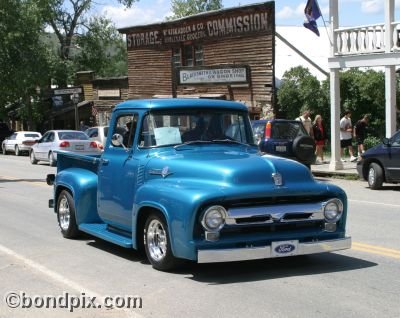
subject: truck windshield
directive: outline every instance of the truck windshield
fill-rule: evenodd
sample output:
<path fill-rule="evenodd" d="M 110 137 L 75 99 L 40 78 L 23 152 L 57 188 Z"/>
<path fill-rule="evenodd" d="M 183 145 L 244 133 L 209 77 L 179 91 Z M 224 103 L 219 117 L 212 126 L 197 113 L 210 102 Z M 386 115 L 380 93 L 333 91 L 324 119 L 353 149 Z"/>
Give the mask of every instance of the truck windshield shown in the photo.
<path fill-rule="evenodd" d="M 239 143 L 250 144 L 254 143 L 251 133 L 250 124 L 246 113 L 230 110 L 210 110 L 188 110 L 176 112 L 152 112 L 145 116 L 141 130 L 139 144 L 140 147 L 152 147 L 178 145 L 195 141 L 215 142 L 228 141 L 235 141 Z"/>

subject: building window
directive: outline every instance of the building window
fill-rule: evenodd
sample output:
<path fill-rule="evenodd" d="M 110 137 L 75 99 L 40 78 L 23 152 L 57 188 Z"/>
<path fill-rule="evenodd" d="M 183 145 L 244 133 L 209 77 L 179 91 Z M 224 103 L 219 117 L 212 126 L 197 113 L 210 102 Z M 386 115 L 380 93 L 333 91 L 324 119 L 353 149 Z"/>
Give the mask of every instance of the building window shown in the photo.
<path fill-rule="evenodd" d="M 183 45 L 182 47 L 174 48 L 173 47 L 172 54 L 172 60 L 174 67 L 185 66 L 190 66 L 188 67 L 194 66 L 203 65 L 203 49 L 201 45 Z"/>

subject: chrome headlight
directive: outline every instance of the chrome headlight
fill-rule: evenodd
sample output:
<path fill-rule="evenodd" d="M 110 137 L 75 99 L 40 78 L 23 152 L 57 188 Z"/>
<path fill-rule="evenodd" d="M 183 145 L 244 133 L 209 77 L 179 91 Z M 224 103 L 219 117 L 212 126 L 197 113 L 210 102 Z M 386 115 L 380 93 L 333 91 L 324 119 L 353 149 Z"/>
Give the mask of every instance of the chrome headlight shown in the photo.
<path fill-rule="evenodd" d="M 202 218 L 201 223 L 204 229 L 208 231 L 217 231 L 221 230 L 225 223 L 225 221 L 227 214 L 225 208 L 221 206 L 210 206 L 205 212 Z"/>
<path fill-rule="evenodd" d="M 343 212 L 343 204 L 341 200 L 337 199 L 332 199 L 328 201 L 327 201 L 324 206 L 324 216 L 327 222 L 333 223 L 338 221 L 341 217 Z"/>

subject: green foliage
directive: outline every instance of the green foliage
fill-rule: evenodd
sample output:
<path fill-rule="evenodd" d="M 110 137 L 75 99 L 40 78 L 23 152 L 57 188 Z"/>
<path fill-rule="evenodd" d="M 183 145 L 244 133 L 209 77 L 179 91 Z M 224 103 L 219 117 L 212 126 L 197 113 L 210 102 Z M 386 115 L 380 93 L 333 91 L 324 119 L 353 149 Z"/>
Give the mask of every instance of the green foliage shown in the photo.
<path fill-rule="evenodd" d="M 385 81 L 383 72 L 371 70 L 363 71 L 355 69 L 340 73 L 341 107 L 342 114 L 347 109 L 352 112 L 352 121 L 354 125 L 365 113 L 370 115 L 369 131 L 371 135 L 376 136 L 380 138 L 384 136 L 385 132 Z"/>
<path fill-rule="evenodd" d="M 364 140 L 364 144 L 365 150 L 369 149 L 381 143 L 381 139 L 374 136 L 369 136 Z"/>
<path fill-rule="evenodd" d="M 326 102 L 326 94 L 323 94 L 321 85 L 317 78 L 311 74 L 308 69 L 301 66 L 298 66 L 285 72 L 282 79 L 282 84 L 277 93 L 278 101 L 278 108 L 280 113 L 282 113 L 285 118 L 292 119 L 297 118 L 303 111 L 307 109 L 311 111 L 315 114 L 322 114 L 324 119 L 327 111 L 329 112 L 329 106 Z"/>
<path fill-rule="evenodd" d="M 0 8 L 0 83 L 1 92 L 0 97 L 0 106 L 1 112 L 4 116 L 6 112 L 5 105 L 17 103 L 28 106 L 28 113 L 30 113 L 30 104 L 31 96 L 37 95 L 37 88 L 45 85 L 48 81 L 49 64 L 47 58 L 49 52 L 40 40 L 40 35 L 45 25 L 42 10 L 39 5 L 41 1 L 28 0 L 24 1 L 14 0 L 2 0 Z"/>
<path fill-rule="evenodd" d="M 196 14 L 208 11 L 222 9 L 222 0 L 171 0 L 171 8 L 173 15 L 167 18 L 170 20 L 177 19 Z"/>
<path fill-rule="evenodd" d="M 75 68 L 77 71 L 82 70 L 90 70 L 95 71 L 96 75 L 103 77 L 106 76 L 119 76 L 127 74 L 127 53 L 125 43 L 122 37 L 110 20 L 104 17 L 92 17 L 87 27 L 87 32 L 78 37 L 77 44 L 79 47 L 79 53 L 76 58 Z"/>

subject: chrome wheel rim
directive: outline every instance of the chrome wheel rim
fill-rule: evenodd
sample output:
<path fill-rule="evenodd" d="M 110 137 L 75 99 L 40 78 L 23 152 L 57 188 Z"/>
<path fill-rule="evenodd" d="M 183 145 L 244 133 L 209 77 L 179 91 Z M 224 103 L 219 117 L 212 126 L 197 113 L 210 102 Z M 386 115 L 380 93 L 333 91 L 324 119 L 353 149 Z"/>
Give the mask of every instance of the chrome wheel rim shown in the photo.
<path fill-rule="evenodd" d="M 64 195 L 60 201 L 58 210 L 59 218 L 59 223 L 62 230 L 68 230 L 70 222 L 70 209 L 68 201 L 66 197 Z"/>
<path fill-rule="evenodd" d="M 146 237 L 147 241 L 148 250 L 152 259 L 156 261 L 160 261 L 166 256 L 167 248 L 167 235 L 162 223 L 157 220 L 152 220 L 149 225 L 147 231 Z"/>
<path fill-rule="evenodd" d="M 15 149 L 15 154 L 18 155 L 19 155 L 19 148 L 17 145 Z"/>
<path fill-rule="evenodd" d="M 31 151 L 30 155 L 30 159 L 32 163 L 35 159 L 33 151 Z"/>
<path fill-rule="evenodd" d="M 369 171 L 368 177 L 368 181 L 370 185 L 374 184 L 375 180 L 375 172 L 373 168 L 370 168 Z"/>

